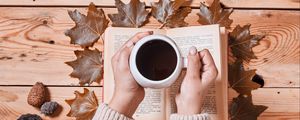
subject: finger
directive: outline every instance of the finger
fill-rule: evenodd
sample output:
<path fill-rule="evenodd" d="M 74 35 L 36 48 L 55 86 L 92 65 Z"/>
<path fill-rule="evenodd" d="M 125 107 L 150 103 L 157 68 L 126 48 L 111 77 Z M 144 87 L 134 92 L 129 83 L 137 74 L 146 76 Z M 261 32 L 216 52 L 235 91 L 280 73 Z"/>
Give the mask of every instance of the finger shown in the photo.
<path fill-rule="evenodd" d="M 186 77 L 188 77 L 188 80 L 191 80 L 195 79 L 199 80 L 200 78 L 200 72 L 201 66 L 200 57 L 198 53 L 197 54 L 197 49 L 195 47 L 191 47 L 189 51 L 188 60 L 187 72 Z"/>
<path fill-rule="evenodd" d="M 200 51 L 200 55 L 203 66 L 203 71 L 204 71 L 208 68 L 215 68 L 215 64 L 213 59 L 210 53 L 207 49 L 203 49 L 205 50 Z M 207 68 L 204 68 L 205 67 Z"/>
<path fill-rule="evenodd" d="M 127 43 L 125 47 L 124 47 L 120 53 L 119 58 L 118 65 L 121 70 L 128 70 L 129 68 L 129 60 L 130 54 L 134 45 L 133 44 L 131 41 Z"/>
<path fill-rule="evenodd" d="M 125 43 L 121 48 L 121 49 L 118 50 L 122 50 L 124 47 L 125 49 L 125 47 L 128 42 L 132 42 L 134 44 L 144 37 L 149 35 L 153 34 L 153 31 L 148 31 L 144 32 L 139 32 L 137 33 L 126 42 Z"/>
<path fill-rule="evenodd" d="M 153 31 L 147 31 L 145 32 L 140 32 L 134 35 L 129 41 L 132 41 L 134 44 L 144 37 L 150 35 L 154 34 L 153 33 Z"/>
<path fill-rule="evenodd" d="M 203 65 L 202 69 L 203 69 L 202 79 L 204 79 L 208 80 L 208 82 L 207 80 L 208 84 L 212 82 L 212 79 L 213 81 L 216 77 L 218 73 L 216 66 L 212 57 L 210 53 L 207 49 L 203 49 L 205 50 L 200 51 L 200 56 L 203 64 L 201 65 Z"/>
<path fill-rule="evenodd" d="M 149 35 L 153 34 L 153 31 L 148 31 L 144 32 L 141 32 L 137 33 L 131 38 L 123 44 L 123 45 L 115 54 L 115 55 L 118 61 L 120 53 L 124 48 L 125 48 L 128 43 L 130 44 L 133 43 L 134 44 L 144 37 Z M 129 43 L 130 42 L 132 43 Z"/>

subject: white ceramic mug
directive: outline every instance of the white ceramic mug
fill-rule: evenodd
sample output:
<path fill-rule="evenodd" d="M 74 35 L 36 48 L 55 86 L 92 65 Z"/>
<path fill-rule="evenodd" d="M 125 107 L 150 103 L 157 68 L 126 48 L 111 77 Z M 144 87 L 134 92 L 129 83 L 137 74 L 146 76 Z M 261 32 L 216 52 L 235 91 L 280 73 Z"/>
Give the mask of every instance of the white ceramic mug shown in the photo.
<path fill-rule="evenodd" d="M 175 43 L 172 39 L 164 35 L 154 34 L 155 35 L 150 35 L 143 38 L 136 43 L 131 53 L 129 63 L 131 72 L 136 81 L 142 86 L 146 88 L 154 88 L 156 89 L 168 87 L 173 83 L 174 83 L 179 76 L 183 68 L 186 68 L 187 64 L 187 59 L 181 56 L 179 49 Z M 151 80 L 142 75 L 142 74 L 137 67 L 137 65 L 136 61 L 137 55 L 140 49 L 144 44 L 154 40 L 161 40 L 169 44 L 173 48 L 176 53 L 177 63 L 176 61 L 176 66 L 172 73 L 167 77 L 165 79 L 159 80 Z"/>

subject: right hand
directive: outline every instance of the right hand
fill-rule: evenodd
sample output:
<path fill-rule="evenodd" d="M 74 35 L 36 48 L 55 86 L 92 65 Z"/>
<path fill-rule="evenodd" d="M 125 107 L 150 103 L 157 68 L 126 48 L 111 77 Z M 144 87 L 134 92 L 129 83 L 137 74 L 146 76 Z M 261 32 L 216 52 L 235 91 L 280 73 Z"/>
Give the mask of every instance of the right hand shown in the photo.
<path fill-rule="evenodd" d="M 218 73 L 214 62 L 212 57 L 210 53 L 207 49 L 205 49 L 199 52 L 198 53 L 196 47 L 191 47 L 189 52 L 188 59 L 187 73 L 181 85 L 179 93 L 176 96 L 176 102 L 178 114 L 188 115 L 199 114 L 201 113 L 201 107 L 203 102 L 202 99 L 206 92 L 210 84 L 215 80 Z"/>
<path fill-rule="evenodd" d="M 135 112 L 137 108 L 144 98 L 145 94 L 145 92 L 144 88 L 137 83 L 135 79 L 134 79 L 129 67 L 129 57 L 132 50 L 134 46 L 134 44 L 144 37 L 153 34 L 152 30 L 147 32 L 142 32 L 138 33 L 126 42 L 115 54 L 112 59 L 112 65 L 114 76 L 115 81 L 115 86 L 113 96 L 111 100 L 108 105 L 111 108 L 128 117 L 132 117 L 132 116 Z"/>

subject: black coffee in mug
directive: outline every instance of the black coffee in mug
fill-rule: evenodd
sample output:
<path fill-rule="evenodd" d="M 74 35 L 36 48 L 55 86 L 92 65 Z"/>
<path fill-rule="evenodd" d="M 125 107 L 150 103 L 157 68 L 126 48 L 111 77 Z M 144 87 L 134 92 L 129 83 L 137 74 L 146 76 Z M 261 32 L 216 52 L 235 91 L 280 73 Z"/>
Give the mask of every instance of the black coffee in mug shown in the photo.
<path fill-rule="evenodd" d="M 165 79 L 168 77 L 172 74 L 176 67 L 177 61 L 177 57 L 176 52 L 172 46 L 168 43 L 159 39 L 155 39 L 147 42 L 142 45 L 139 49 L 136 56 L 136 63 L 138 71 L 146 78 L 152 80 L 157 81 Z"/>

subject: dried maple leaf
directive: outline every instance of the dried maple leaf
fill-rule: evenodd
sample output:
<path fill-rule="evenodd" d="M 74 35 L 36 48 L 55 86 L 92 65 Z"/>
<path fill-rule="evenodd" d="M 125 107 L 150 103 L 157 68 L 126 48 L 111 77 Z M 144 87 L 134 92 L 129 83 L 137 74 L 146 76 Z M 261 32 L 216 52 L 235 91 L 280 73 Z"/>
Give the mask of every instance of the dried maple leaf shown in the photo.
<path fill-rule="evenodd" d="M 88 8 L 88 12 L 87 16 L 84 15 L 77 11 L 78 10 L 72 11 L 68 11 L 69 16 L 70 16 L 75 23 L 76 25 L 72 28 L 71 29 L 66 31 L 65 34 L 71 38 L 71 44 L 78 44 L 84 48 L 88 47 L 92 47 L 95 42 L 97 42 L 100 37 L 108 26 L 109 21 L 106 18 L 103 10 L 101 9 L 97 9 L 95 5 L 92 3 L 91 3 Z"/>
<path fill-rule="evenodd" d="M 149 12 L 147 11 L 145 7 L 146 7 L 145 2 L 141 2 L 138 0 L 131 0 L 130 3 L 126 4 L 125 4 L 120 0 L 115 0 L 115 4 L 118 10 L 118 14 L 108 14 L 108 17 L 111 19 L 112 23 L 113 21 L 112 26 L 119 27 L 133 27 L 137 28 L 141 26 L 145 23 L 148 18 Z"/>
<path fill-rule="evenodd" d="M 260 105 L 254 105 L 252 102 L 252 96 L 243 95 L 239 95 L 237 98 L 233 98 L 233 100 L 230 106 L 229 111 L 230 116 L 230 120 L 257 120 L 257 117 L 268 108 L 268 107 Z"/>
<path fill-rule="evenodd" d="M 82 93 L 80 93 L 77 91 L 74 92 L 75 96 L 75 99 L 65 100 L 66 103 L 70 105 L 71 109 L 67 115 L 67 116 L 72 117 L 76 117 L 76 120 L 91 120 L 93 117 L 98 107 L 98 102 L 94 92 L 92 91 L 87 90 L 89 89 L 84 88 L 84 92 Z"/>
<path fill-rule="evenodd" d="M 236 58 L 244 60 L 247 62 L 248 62 L 252 59 L 256 59 L 256 57 L 253 52 L 251 48 L 257 45 L 258 45 L 259 40 L 260 40 L 265 36 L 263 35 L 250 35 L 250 29 L 249 29 L 251 25 L 249 24 L 247 25 L 245 25 L 242 27 L 239 25 L 236 26 L 233 31 L 229 33 L 229 47 L 231 47 L 231 50 L 233 54 Z"/>
<path fill-rule="evenodd" d="M 200 5 L 200 13 L 198 13 L 199 18 L 198 22 L 201 24 L 205 25 L 212 24 L 219 24 L 224 27 L 229 28 L 233 21 L 232 19 L 229 19 L 229 17 L 233 11 L 233 9 L 232 8 L 228 10 L 224 10 L 221 6 L 221 4 L 219 0 L 214 0 L 210 7 L 209 8 L 205 5 L 202 2 Z"/>
<path fill-rule="evenodd" d="M 103 64 L 102 53 L 98 50 L 97 49 L 93 50 L 86 49 L 82 51 L 78 50 L 74 51 L 75 55 L 76 55 L 77 59 L 73 61 L 67 62 L 65 63 L 67 64 L 73 68 L 73 72 L 69 75 L 72 77 L 78 78 L 80 82 L 78 82 L 82 85 L 87 83 L 90 84 L 93 82 L 97 82 L 99 83 L 102 78 L 103 70 Z"/>
<path fill-rule="evenodd" d="M 241 94 L 250 95 L 251 95 L 251 90 L 257 89 L 257 88 L 261 87 L 261 85 L 253 81 L 252 82 L 252 78 L 256 75 L 256 70 L 244 70 L 244 68 L 241 60 L 239 58 L 234 64 L 230 65 L 229 66 L 229 78 L 228 78 L 231 89 L 232 88 L 236 91 Z"/>
<path fill-rule="evenodd" d="M 169 0 L 160 0 L 157 2 L 153 2 L 151 3 L 152 9 L 151 14 L 163 25 L 159 28 L 162 28 L 163 26 L 172 27 L 170 28 L 176 27 L 180 27 L 189 25 L 184 20 L 187 15 L 191 12 L 191 8 L 189 7 L 185 7 L 179 8 L 187 1 L 185 0 L 177 0 L 173 1 Z"/>

